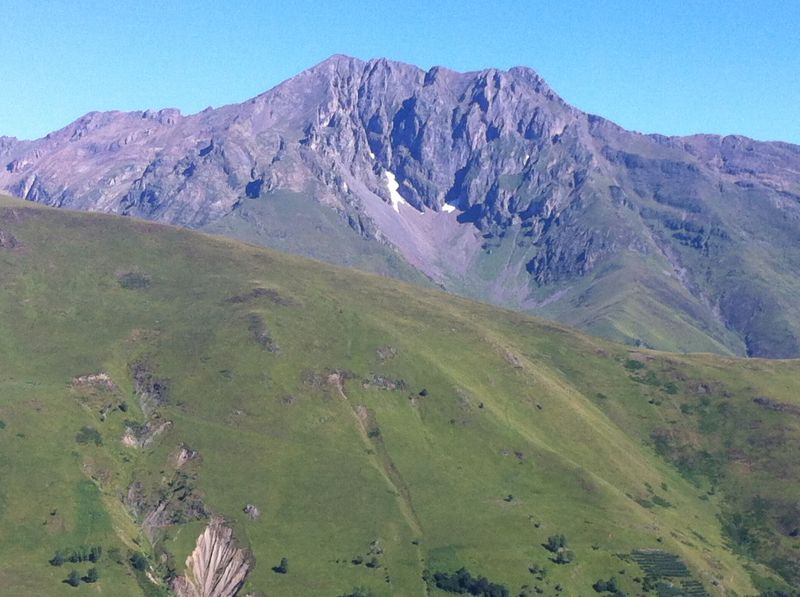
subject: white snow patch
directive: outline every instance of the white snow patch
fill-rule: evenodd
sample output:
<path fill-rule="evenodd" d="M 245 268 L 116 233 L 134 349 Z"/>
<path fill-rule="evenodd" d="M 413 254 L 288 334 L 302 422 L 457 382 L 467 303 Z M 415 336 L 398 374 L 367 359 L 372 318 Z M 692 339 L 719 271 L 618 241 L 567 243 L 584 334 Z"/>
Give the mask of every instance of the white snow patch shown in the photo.
<path fill-rule="evenodd" d="M 441 211 L 445 213 L 451 213 L 455 211 L 457 211 L 456 210 L 455 206 L 445 203 L 441 206 Z"/>
<path fill-rule="evenodd" d="M 405 204 L 406 202 L 398 191 L 399 185 L 394 174 L 390 171 L 386 170 L 385 172 L 387 180 L 387 188 L 389 192 L 393 209 L 398 213 L 400 204 Z"/>

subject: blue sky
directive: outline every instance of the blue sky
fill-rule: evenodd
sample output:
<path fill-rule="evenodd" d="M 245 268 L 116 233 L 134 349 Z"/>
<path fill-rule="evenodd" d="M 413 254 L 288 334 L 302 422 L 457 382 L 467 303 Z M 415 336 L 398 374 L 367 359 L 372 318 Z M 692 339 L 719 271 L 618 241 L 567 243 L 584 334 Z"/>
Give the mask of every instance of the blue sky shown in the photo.
<path fill-rule="evenodd" d="M 247 99 L 337 52 L 364 58 L 386 57 L 427 67 L 439 64 L 459 70 L 525 65 L 536 69 L 562 97 L 579 108 L 611 119 L 630 129 L 668 134 L 737 133 L 761 139 L 800 142 L 800 0 L 755 0 L 527 1 L 321 1 L 178 1 L 0 0 L 0 133 L 30 139 L 61 127 L 90 110 L 178 107 L 186 113 Z"/>

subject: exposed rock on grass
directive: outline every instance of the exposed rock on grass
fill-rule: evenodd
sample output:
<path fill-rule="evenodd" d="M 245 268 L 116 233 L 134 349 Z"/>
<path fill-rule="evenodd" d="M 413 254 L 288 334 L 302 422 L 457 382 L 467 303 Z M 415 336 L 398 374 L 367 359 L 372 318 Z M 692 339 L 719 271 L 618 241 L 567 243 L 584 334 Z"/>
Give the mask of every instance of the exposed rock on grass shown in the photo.
<path fill-rule="evenodd" d="M 394 391 L 398 390 L 402 391 L 407 389 L 407 385 L 403 379 L 394 380 L 377 374 L 373 374 L 368 378 L 363 380 L 363 386 L 365 389 L 374 388 L 385 390 Z"/>
<path fill-rule="evenodd" d="M 91 387 L 111 391 L 116 390 L 116 385 L 108 374 L 101 371 L 100 373 L 84 375 L 73 378 L 72 383 L 73 387 Z"/>
<path fill-rule="evenodd" d="M 15 236 L 9 232 L 1 228 L 0 229 L 0 249 L 7 249 L 11 250 L 19 247 L 19 243 Z"/>
<path fill-rule="evenodd" d="M 134 423 L 127 426 L 124 434 L 122 440 L 124 446 L 136 448 L 148 448 L 153 444 L 157 437 L 161 435 L 172 427 L 173 423 L 167 420 L 161 421 L 149 421 L 142 425 Z"/>
<path fill-rule="evenodd" d="M 256 299 L 265 298 L 276 304 L 283 306 L 290 306 L 293 301 L 281 295 L 277 290 L 260 287 L 256 287 L 248 292 L 227 298 L 225 302 L 232 304 L 239 304 L 248 303 Z"/>
<path fill-rule="evenodd" d="M 175 468 L 181 468 L 188 462 L 199 459 L 200 456 L 198 451 L 192 449 L 185 445 L 181 445 L 177 453 L 174 458 L 174 462 Z"/>
<path fill-rule="evenodd" d="M 270 334 L 266 324 L 260 315 L 253 313 L 248 316 L 248 328 L 256 341 L 260 346 L 269 352 L 276 353 L 280 350 L 278 346 L 274 341 Z"/>
<path fill-rule="evenodd" d="M 252 565 L 252 559 L 247 549 L 237 546 L 233 537 L 233 531 L 225 525 L 221 518 L 215 517 L 198 539 L 194 550 L 186 560 L 187 575 L 177 577 L 173 583 L 173 589 L 178 597 L 235 597 L 241 588 Z"/>
<path fill-rule="evenodd" d="M 244 508 L 243 507 L 243 512 L 246 513 L 251 520 L 256 520 L 260 518 L 261 514 L 260 510 L 255 505 L 251 504 L 246 504 Z"/>
<path fill-rule="evenodd" d="M 211 514 L 206 507 L 201 495 L 196 490 L 194 476 L 178 471 L 167 481 L 162 481 L 158 487 L 150 490 L 139 480 L 131 484 L 123 501 L 137 520 L 140 521 L 143 531 L 151 543 L 155 542 L 161 529 L 174 524 L 181 524 L 194 520 L 207 519 Z"/>
<path fill-rule="evenodd" d="M 509 350 L 505 350 L 503 356 L 504 360 L 510 364 L 513 368 L 519 369 L 523 368 L 522 362 L 520 358 L 515 354 Z"/>
<path fill-rule="evenodd" d="M 800 407 L 780 402 L 761 396 L 753 398 L 753 402 L 757 405 L 765 409 L 796 415 L 800 415 Z"/>
<path fill-rule="evenodd" d="M 395 347 L 389 346 L 383 346 L 376 349 L 376 354 L 379 360 L 382 362 L 389 360 L 397 356 L 398 351 Z"/>
<path fill-rule="evenodd" d="M 168 384 L 166 380 L 157 378 L 148 364 L 140 361 L 131 365 L 131 370 L 134 383 L 134 391 L 139 401 L 142 410 L 146 417 L 150 417 L 159 406 L 166 404 L 168 395 Z"/>
<path fill-rule="evenodd" d="M 132 290 L 149 288 L 151 285 L 151 279 L 149 275 L 140 272 L 132 271 L 127 272 L 122 272 L 117 274 L 117 279 L 121 287 L 127 289 Z"/>

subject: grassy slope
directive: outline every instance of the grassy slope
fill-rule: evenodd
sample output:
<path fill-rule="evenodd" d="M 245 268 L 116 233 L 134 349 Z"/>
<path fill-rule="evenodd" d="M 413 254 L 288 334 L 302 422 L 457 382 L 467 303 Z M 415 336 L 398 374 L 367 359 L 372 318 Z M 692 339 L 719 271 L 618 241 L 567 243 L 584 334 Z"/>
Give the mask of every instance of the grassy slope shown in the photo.
<path fill-rule="evenodd" d="M 343 225 L 342 216 L 331 209 L 322 205 L 312 197 L 297 193 L 280 191 L 270 193 L 259 199 L 243 199 L 236 210 L 205 227 L 204 231 L 214 234 L 220 234 L 239 240 L 324 261 L 380 274 L 424 286 L 432 286 L 432 282 L 403 259 L 401 255 L 389 247 L 361 236 L 351 228 Z"/>
<path fill-rule="evenodd" d="M 15 250 L 0 249 L 0 437 L 0 525 L 16 532 L 0 534 L 0 583 L 12 594 L 142 594 L 130 567 L 103 556 L 100 584 L 73 589 L 59 582 L 71 568 L 46 564 L 54 549 L 85 543 L 152 552 L 120 498 L 135 479 L 152 488 L 175 474 L 169 457 L 183 443 L 200 452 L 195 482 L 208 508 L 229 518 L 257 561 L 247 587 L 271 594 L 336 595 L 362 584 L 380 594 L 424 594 L 423 572 L 467 567 L 518 592 L 522 585 L 540 584 L 548 595 L 560 584 L 568 595 L 589 595 L 593 581 L 616 573 L 631 593 L 640 570 L 614 555 L 652 546 L 679 554 L 712 594 L 753 594 L 755 579 L 775 577 L 769 569 L 735 554 L 718 516 L 752 511 L 750 500 L 759 493 L 772 500 L 764 515 L 746 524 L 755 538 L 771 540 L 800 477 L 796 462 L 799 417 L 753 405 L 754 395 L 797 406 L 799 364 L 635 353 L 646 366 L 636 372 L 625 368 L 628 349 L 519 315 L 397 282 L 163 226 L 39 208 L 4 199 L 0 226 L 20 240 Z M 125 419 L 145 420 L 132 398 L 131 362 L 146 361 L 170 388 L 162 416 L 175 425 L 150 448 L 138 451 L 120 444 Z M 171 552 L 179 570 L 203 525 L 196 521 L 168 528 L 155 548 Z M 106 371 L 120 388 L 112 395 L 91 396 L 70 386 L 74 376 Z M 574 564 L 555 566 L 540 545 L 552 533 L 565 533 L 576 556 Z M 375 570 L 349 563 L 377 538 L 383 546 L 382 567 Z M 266 352 L 248 327 L 252 315 L 260 316 L 280 351 Z M 275 289 L 288 305 L 264 297 L 234 304 L 225 300 L 258 287 Z M 152 282 L 149 288 L 122 289 L 117 276 L 128 271 L 144 272 Z M 102 432 L 104 446 L 77 445 L 74 435 L 87 424 Z M 402 390 L 375 389 L 362 382 L 375 375 L 405 382 Z M 116 411 L 100 421 L 100 404 L 123 399 L 131 405 L 128 414 Z M 704 450 L 714 456 L 699 473 L 683 456 Z M 797 540 L 785 536 L 774 553 L 786 559 L 797 553 Z M 548 566 L 547 582 L 536 582 L 527 569 L 533 562 Z M 257 504 L 263 515 L 253 522 L 241 512 L 245 503 Z M 290 573 L 281 576 L 269 570 L 286 555 Z M 763 549 L 746 542 L 736 548 L 764 559 Z M 327 376 L 336 370 L 346 379 L 340 389 Z M 391 345 L 396 356 L 382 360 L 376 351 Z M 779 430 L 779 442 L 764 445 Z M 656 495 L 671 505 L 653 504 Z"/>

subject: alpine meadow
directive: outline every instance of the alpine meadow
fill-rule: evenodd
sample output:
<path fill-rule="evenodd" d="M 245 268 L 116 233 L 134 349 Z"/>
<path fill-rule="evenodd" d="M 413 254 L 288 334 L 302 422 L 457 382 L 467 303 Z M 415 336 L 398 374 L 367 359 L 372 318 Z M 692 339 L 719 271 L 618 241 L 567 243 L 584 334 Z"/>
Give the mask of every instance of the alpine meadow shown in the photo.
<path fill-rule="evenodd" d="M 800 583 L 797 486 L 800 479 L 800 362 L 670 354 L 619 345 L 534 318 L 378 276 L 160 224 L 60 210 L 5 197 L 0 205 L 0 491 L 0 585 L 14 595 L 118 595 L 215 594 L 291 595 L 589 595 L 593 594 L 696 595 L 787 594 Z M 227 566 L 203 568 L 204 555 Z"/>

